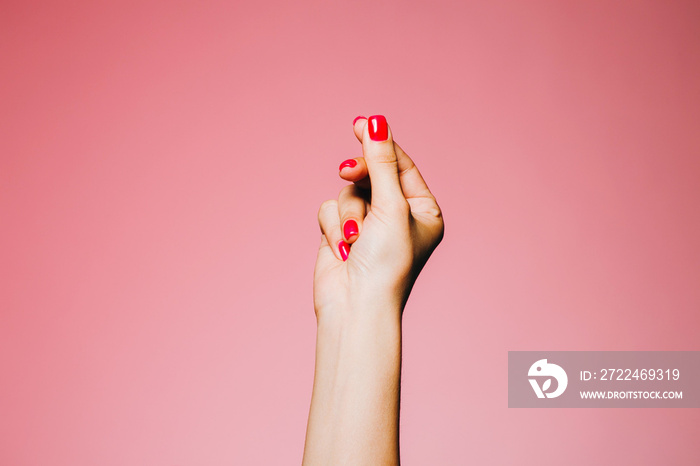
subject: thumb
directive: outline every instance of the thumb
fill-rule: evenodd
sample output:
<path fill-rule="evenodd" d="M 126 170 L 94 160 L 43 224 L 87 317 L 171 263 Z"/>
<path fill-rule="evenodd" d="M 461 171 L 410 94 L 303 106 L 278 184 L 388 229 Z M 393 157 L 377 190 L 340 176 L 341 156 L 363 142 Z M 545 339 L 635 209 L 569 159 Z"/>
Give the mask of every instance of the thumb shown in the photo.
<path fill-rule="evenodd" d="M 391 131 L 384 116 L 380 115 L 373 115 L 368 118 L 362 136 L 363 155 L 366 162 L 371 184 L 371 207 L 385 208 L 390 209 L 398 204 L 406 204 L 406 200 L 402 191 L 399 178 L 397 156 L 395 150 Z"/>

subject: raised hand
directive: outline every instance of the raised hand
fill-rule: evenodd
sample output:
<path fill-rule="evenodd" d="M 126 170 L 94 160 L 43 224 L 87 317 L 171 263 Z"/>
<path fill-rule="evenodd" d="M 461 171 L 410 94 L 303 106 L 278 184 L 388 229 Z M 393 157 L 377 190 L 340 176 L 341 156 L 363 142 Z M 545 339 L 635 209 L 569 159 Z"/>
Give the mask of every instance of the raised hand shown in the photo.
<path fill-rule="evenodd" d="M 348 302 L 351 295 L 358 296 L 390 298 L 404 304 L 417 276 L 432 252 L 443 237 L 444 225 L 440 208 L 413 161 L 393 140 L 391 130 L 383 116 L 377 115 L 366 119 L 361 117 L 355 120 L 353 126 L 356 137 L 361 142 L 364 156 L 343 162 L 340 167 L 340 177 L 355 183 L 342 188 L 337 200 L 324 201 L 319 211 L 319 222 L 323 235 L 316 265 L 314 284 L 314 300 L 317 313 L 342 302 Z"/>

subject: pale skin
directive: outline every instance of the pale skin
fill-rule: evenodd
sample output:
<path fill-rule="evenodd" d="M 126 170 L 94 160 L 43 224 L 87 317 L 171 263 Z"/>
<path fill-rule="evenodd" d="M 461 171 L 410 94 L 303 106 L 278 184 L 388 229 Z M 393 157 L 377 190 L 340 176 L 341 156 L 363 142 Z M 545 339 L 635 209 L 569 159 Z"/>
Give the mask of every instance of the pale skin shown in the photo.
<path fill-rule="evenodd" d="M 353 125 L 355 135 L 362 145 L 363 157 L 356 158 L 357 166 L 341 168 L 340 177 L 350 182 L 339 194 L 338 199 L 324 202 L 319 210 L 319 223 L 322 233 L 314 274 L 314 301 L 317 323 L 316 366 L 303 461 L 303 465 L 399 465 L 399 414 L 401 355 L 401 323 L 403 310 L 415 280 L 431 254 L 443 237 L 444 227 L 441 210 L 414 163 L 394 141 L 389 126 L 382 135 L 382 117 L 358 118 Z M 350 245 L 345 256 L 338 245 L 342 241 Z M 355 220 L 358 229 L 347 228 L 347 222 Z"/>

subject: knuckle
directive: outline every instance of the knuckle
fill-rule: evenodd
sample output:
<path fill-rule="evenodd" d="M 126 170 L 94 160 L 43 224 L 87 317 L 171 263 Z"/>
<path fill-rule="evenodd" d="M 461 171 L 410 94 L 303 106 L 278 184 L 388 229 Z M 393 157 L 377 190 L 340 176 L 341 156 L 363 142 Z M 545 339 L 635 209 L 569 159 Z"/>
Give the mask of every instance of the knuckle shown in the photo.
<path fill-rule="evenodd" d="M 321 203 L 320 210 L 322 211 L 327 209 L 336 207 L 337 205 L 337 200 L 333 199 L 330 199 L 325 201 Z"/>
<path fill-rule="evenodd" d="M 332 199 L 330 199 L 321 203 L 321 204 L 318 211 L 318 215 L 319 221 L 322 217 L 324 212 L 329 209 L 332 208 L 337 208 L 337 201 Z"/>
<path fill-rule="evenodd" d="M 442 216 L 443 218 L 442 212 L 440 208 L 436 203 L 435 205 L 427 209 L 426 213 L 431 216 L 442 221 Z"/>
<path fill-rule="evenodd" d="M 403 176 L 412 171 L 416 171 L 417 169 L 417 167 L 411 160 L 409 166 L 405 168 L 399 172 L 399 176 Z"/>
<path fill-rule="evenodd" d="M 354 184 L 350 184 L 345 186 L 340 190 L 338 198 L 341 199 L 347 198 L 353 196 L 355 193 L 355 186 Z"/>
<path fill-rule="evenodd" d="M 391 153 L 379 152 L 381 153 L 373 154 L 370 158 L 370 160 L 375 163 L 380 164 L 392 165 L 397 166 L 397 159 L 395 153 Z"/>
<path fill-rule="evenodd" d="M 389 199 L 386 203 L 386 207 L 389 211 L 393 212 L 397 215 L 403 216 L 407 216 L 410 212 L 410 206 L 407 200 L 403 196 L 393 199 Z"/>
<path fill-rule="evenodd" d="M 354 185 L 348 185 L 341 190 L 338 202 L 338 209 L 342 216 L 351 213 L 359 215 L 364 210 L 364 200 L 359 192 L 359 188 Z"/>

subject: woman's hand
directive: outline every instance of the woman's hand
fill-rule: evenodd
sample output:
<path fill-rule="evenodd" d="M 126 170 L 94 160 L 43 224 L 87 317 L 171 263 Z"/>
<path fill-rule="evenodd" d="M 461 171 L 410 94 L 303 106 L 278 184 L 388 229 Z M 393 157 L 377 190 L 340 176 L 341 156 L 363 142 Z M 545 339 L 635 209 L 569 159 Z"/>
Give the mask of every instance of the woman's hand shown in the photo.
<path fill-rule="evenodd" d="M 415 280 L 430 255 L 443 237 L 444 225 L 440 209 L 413 161 L 393 140 L 391 131 L 384 116 L 379 115 L 368 118 L 358 117 L 353 124 L 356 137 L 361 142 L 364 156 L 342 162 L 339 176 L 354 183 L 342 189 L 337 199 L 324 202 L 319 210 L 318 220 L 323 234 L 315 268 L 314 285 L 314 300 L 317 317 L 323 319 L 325 314 L 343 312 L 347 304 L 377 299 L 395 304 L 394 308 L 403 308 Z"/>
<path fill-rule="evenodd" d="M 364 157 L 341 163 L 340 177 L 355 182 L 343 189 L 338 199 L 324 202 L 319 211 L 319 223 L 323 233 L 314 274 L 314 302 L 318 323 L 314 385 L 309 417 L 303 463 L 307 465 L 349 464 L 358 465 L 399 465 L 399 403 L 401 356 L 401 314 L 415 279 L 443 235 L 443 222 L 440 209 L 413 162 L 394 141 L 384 116 L 373 116 L 368 119 L 359 118 L 353 123 L 355 134 L 362 143 Z"/>

